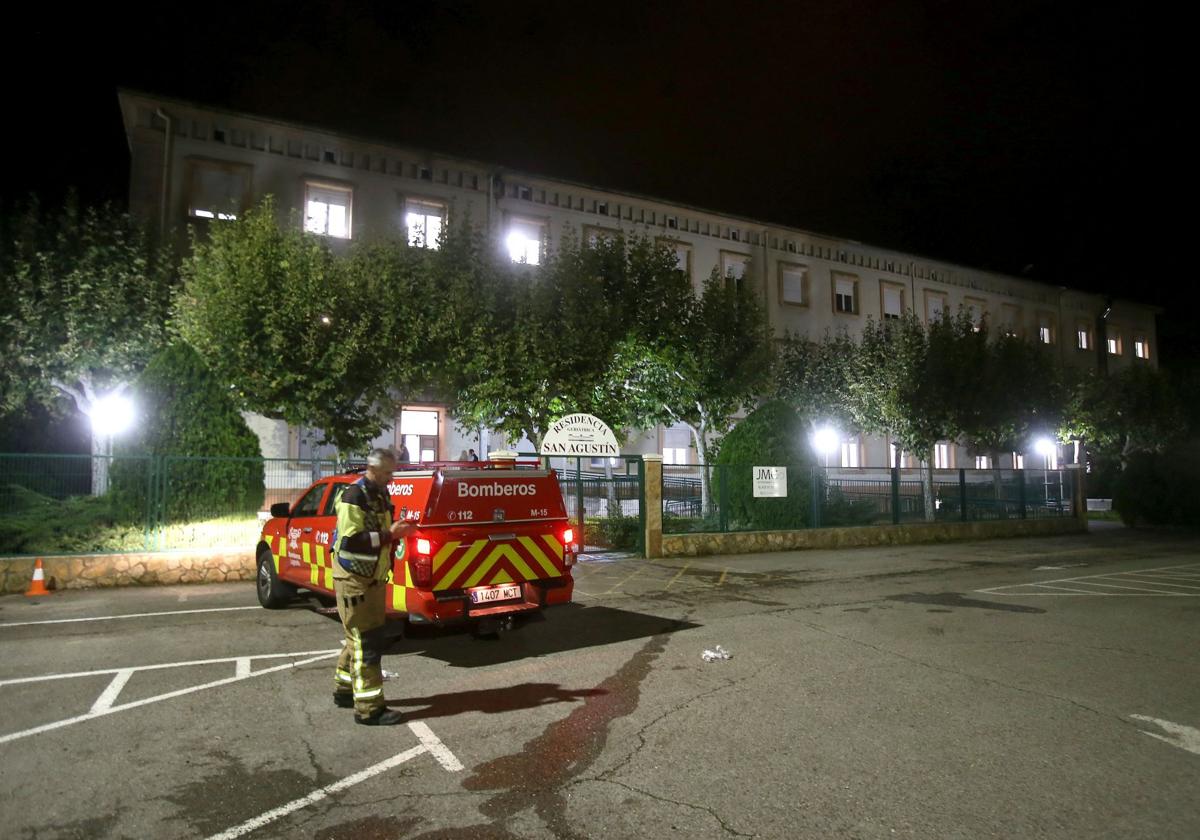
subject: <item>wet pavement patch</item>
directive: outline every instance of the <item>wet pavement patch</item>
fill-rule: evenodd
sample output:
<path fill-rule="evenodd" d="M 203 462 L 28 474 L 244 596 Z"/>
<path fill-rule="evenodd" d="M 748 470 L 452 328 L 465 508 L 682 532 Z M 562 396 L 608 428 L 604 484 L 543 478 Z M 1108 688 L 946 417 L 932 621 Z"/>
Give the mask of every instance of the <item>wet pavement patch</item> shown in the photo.
<path fill-rule="evenodd" d="M 943 593 L 913 593 L 900 595 L 888 596 L 886 600 L 917 604 L 940 606 L 953 608 L 962 607 L 1032 614 L 1044 614 L 1047 610 L 1040 608 L 1004 602 L 987 601 L 965 597 L 961 593 L 945 592 Z"/>
<path fill-rule="evenodd" d="M 210 762 L 201 778 L 180 785 L 162 798 L 181 808 L 177 817 L 194 831 L 207 835 L 221 831 L 335 780 L 329 774 L 321 772 L 316 779 L 292 769 L 249 769 L 238 759 L 224 752 L 208 752 Z M 230 808 L 231 803 L 236 803 L 236 808 Z"/>
<path fill-rule="evenodd" d="M 571 824 L 566 812 L 567 800 L 563 787 L 593 764 L 605 747 L 612 722 L 635 711 L 639 702 L 642 683 L 669 641 L 669 632 L 661 632 L 647 640 L 617 671 L 605 679 L 565 717 L 549 724 L 542 733 L 528 741 L 516 752 L 479 764 L 463 783 L 465 790 L 494 794 L 480 806 L 480 811 L 492 820 L 490 825 L 469 827 L 458 831 L 474 837 L 512 837 L 507 824 L 515 815 L 531 807 L 553 836 L 567 839 L 588 837 L 587 830 Z M 684 629 L 688 622 L 673 622 L 670 631 Z M 424 840 L 442 836 L 439 832 L 423 835 Z"/>

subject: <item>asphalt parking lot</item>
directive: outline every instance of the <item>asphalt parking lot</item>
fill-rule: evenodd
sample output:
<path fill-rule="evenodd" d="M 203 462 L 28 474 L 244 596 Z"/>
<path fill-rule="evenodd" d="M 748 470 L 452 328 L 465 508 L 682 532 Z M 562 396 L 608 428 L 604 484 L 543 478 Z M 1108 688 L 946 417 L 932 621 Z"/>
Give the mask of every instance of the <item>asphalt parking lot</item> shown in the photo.
<path fill-rule="evenodd" d="M 458 636 L 397 639 L 384 661 L 390 702 L 407 713 L 408 724 L 385 729 L 359 727 L 329 700 L 341 626 L 312 599 L 274 613 L 257 608 L 252 584 L 63 592 L 43 599 L 0 597 L 0 835 L 17 838 L 540 838 L 544 837 L 1195 838 L 1200 832 L 1200 540 L 1106 528 L 1085 536 L 652 562 L 598 554 L 577 569 L 576 602 L 495 641 Z M 705 663 L 700 654 L 718 643 L 732 658 Z"/>

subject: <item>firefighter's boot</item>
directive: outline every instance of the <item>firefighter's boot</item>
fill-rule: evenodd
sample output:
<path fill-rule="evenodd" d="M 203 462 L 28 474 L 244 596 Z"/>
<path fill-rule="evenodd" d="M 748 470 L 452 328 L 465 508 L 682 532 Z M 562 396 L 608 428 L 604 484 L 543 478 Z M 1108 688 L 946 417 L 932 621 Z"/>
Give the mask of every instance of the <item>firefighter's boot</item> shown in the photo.
<path fill-rule="evenodd" d="M 362 725 L 379 726 L 395 725 L 404 722 L 404 716 L 401 711 L 384 709 L 367 716 L 355 715 L 355 722 Z"/>

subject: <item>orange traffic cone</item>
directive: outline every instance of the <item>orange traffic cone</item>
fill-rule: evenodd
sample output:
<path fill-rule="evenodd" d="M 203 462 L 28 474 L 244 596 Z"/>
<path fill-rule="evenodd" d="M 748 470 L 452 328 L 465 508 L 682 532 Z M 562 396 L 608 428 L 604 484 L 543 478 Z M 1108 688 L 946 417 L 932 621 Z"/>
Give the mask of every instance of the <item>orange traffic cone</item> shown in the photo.
<path fill-rule="evenodd" d="M 45 587 L 43 563 L 41 557 L 36 560 L 30 585 L 25 594 L 28 597 L 48 595 L 52 593 Z"/>

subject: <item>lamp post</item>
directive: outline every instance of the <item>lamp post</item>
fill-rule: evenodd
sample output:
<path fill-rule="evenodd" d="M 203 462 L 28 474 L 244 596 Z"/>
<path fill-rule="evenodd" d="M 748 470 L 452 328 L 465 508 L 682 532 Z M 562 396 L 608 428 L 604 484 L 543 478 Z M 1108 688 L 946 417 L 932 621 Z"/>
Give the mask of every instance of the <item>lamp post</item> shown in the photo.
<path fill-rule="evenodd" d="M 810 440 L 812 446 L 817 453 L 824 456 L 824 465 L 827 469 L 829 456 L 838 450 L 840 443 L 840 434 L 830 426 L 826 425 L 818 428 L 813 433 Z"/>
<path fill-rule="evenodd" d="M 113 437 L 129 429 L 134 424 L 135 412 L 132 400 L 116 391 L 97 400 L 92 407 L 89 416 L 93 433 L 93 448 L 92 494 L 96 496 L 104 494 L 108 488 L 108 474 L 113 452 Z"/>

